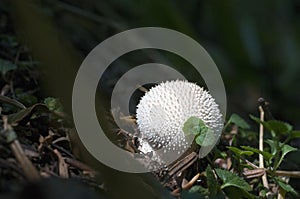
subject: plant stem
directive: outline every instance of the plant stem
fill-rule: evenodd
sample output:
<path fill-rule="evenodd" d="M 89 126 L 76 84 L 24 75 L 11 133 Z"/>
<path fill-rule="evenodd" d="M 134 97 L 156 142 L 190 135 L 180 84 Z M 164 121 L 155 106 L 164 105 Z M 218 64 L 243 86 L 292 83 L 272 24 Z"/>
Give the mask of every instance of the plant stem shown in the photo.
<path fill-rule="evenodd" d="M 264 124 L 260 123 L 259 134 L 259 150 L 262 151 L 263 151 L 263 136 L 264 130 L 263 125 Z M 269 189 L 269 187 L 266 172 L 262 177 L 263 184 L 265 188 Z M 260 168 L 264 168 L 264 162 L 263 155 L 261 154 L 259 154 L 259 166 Z M 260 115 L 260 119 L 263 123 L 264 119 L 264 111 L 262 107 L 263 106 L 259 106 Z"/>
<path fill-rule="evenodd" d="M 275 174 L 275 175 L 279 176 L 283 176 L 295 178 L 300 178 L 300 171 L 284 171 L 278 170 L 274 172 Z"/>

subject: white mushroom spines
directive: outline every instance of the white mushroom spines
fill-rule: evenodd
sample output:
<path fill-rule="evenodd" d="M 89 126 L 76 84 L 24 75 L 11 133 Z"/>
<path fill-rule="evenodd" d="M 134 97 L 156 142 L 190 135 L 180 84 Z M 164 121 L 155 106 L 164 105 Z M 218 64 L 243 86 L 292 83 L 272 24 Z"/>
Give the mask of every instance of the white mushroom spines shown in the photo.
<path fill-rule="evenodd" d="M 185 81 L 175 80 L 177 81 L 168 81 L 160 84 L 150 89 L 141 99 L 137 107 L 137 123 L 141 134 L 141 138 L 144 139 L 155 149 L 161 148 L 163 146 L 167 146 L 165 150 L 172 151 L 182 148 L 186 148 L 188 143 L 182 129 L 184 124 L 190 116 L 195 116 L 201 119 L 205 124 L 216 132 L 220 132 L 223 127 L 223 120 L 219 108 L 214 99 L 209 93 L 199 86 L 194 83 L 192 83 Z"/>

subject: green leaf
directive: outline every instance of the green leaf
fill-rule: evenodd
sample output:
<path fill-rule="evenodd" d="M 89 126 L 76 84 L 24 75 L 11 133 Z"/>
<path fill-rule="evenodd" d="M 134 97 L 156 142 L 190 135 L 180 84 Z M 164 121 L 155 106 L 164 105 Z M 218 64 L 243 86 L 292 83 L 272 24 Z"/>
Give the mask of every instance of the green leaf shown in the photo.
<path fill-rule="evenodd" d="M 249 129 L 250 127 L 250 125 L 242 118 L 238 115 L 236 114 L 232 114 L 228 122 L 236 124 L 237 126 L 243 129 Z"/>
<path fill-rule="evenodd" d="M 271 130 L 269 125 L 266 125 L 268 124 L 264 121 L 261 121 L 260 118 L 258 118 L 250 114 L 250 118 L 259 124 L 262 124 L 264 127 L 265 128 L 270 131 L 272 131 L 272 128 Z"/>
<path fill-rule="evenodd" d="M 63 107 L 59 99 L 54 98 L 50 97 L 49 97 L 45 99 L 44 102 L 50 111 L 54 111 L 61 112 L 63 111 Z"/>
<path fill-rule="evenodd" d="M 17 68 L 17 65 L 16 65 L 11 62 L 0 58 L 0 73 L 1 71 L 2 75 L 5 75 L 8 71 L 13 70 Z"/>
<path fill-rule="evenodd" d="M 207 128 L 203 121 L 200 118 L 193 116 L 189 118 L 184 124 L 183 128 L 183 132 L 184 132 L 186 136 L 191 135 L 196 135 L 200 134 L 200 132 L 205 130 Z"/>
<path fill-rule="evenodd" d="M 290 137 L 291 135 L 291 139 L 300 138 L 300 131 L 292 131 Z"/>
<path fill-rule="evenodd" d="M 12 114 L 8 116 L 8 122 L 11 124 L 23 122 L 23 123 L 27 123 L 32 116 L 37 112 L 43 112 L 41 113 L 48 112 L 49 112 L 48 108 L 43 104 L 36 104 L 28 108 L 20 110 L 19 112 Z"/>
<path fill-rule="evenodd" d="M 215 139 L 215 135 L 212 129 L 206 126 L 205 124 L 200 118 L 192 116 L 184 123 L 183 130 L 185 134 L 185 136 L 192 135 L 196 135 L 196 136 L 195 140 L 198 145 L 203 146 L 209 146 L 213 144 L 214 144 Z"/>
<path fill-rule="evenodd" d="M 295 148 L 287 144 L 284 144 L 282 148 L 282 156 L 284 156 L 288 153 L 294 151 L 298 150 L 296 149 L 298 148 Z"/>
<path fill-rule="evenodd" d="M 206 169 L 206 173 L 207 183 L 208 188 L 210 195 L 209 193 L 210 198 L 212 198 L 217 195 L 217 191 L 218 192 L 220 188 L 219 189 L 219 185 L 210 165 L 208 165 Z"/>
<path fill-rule="evenodd" d="M 197 192 L 196 190 L 192 192 L 189 190 L 182 190 L 181 193 L 181 198 L 184 199 L 204 199 L 206 198 L 204 194 Z M 193 189 L 193 188 L 194 187 L 190 188 Z"/>
<path fill-rule="evenodd" d="M 215 170 L 220 179 L 222 180 L 223 184 L 221 185 L 221 189 L 223 189 L 227 187 L 233 186 L 245 191 L 250 191 L 252 190 L 250 185 L 244 180 L 240 178 L 240 177 L 233 173 L 229 171 L 220 169 L 217 169 Z"/>
<path fill-rule="evenodd" d="M 251 119 L 258 123 L 262 123 L 262 121 L 258 118 L 250 114 L 251 115 L 249 115 Z"/>
<path fill-rule="evenodd" d="M 223 189 L 223 190 L 226 194 L 227 197 L 225 198 L 234 199 L 254 199 L 255 197 L 255 196 L 246 191 L 243 190 L 233 186 L 230 186 Z"/>
<path fill-rule="evenodd" d="M 278 152 L 277 149 L 278 142 L 270 139 L 269 139 L 265 141 L 271 148 L 271 154 L 274 155 Z"/>
<path fill-rule="evenodd" d="M 266 128 L 267 128 L 271 131 L 275 132 L 275 134 L 283 134 L 291 131 L 292 130 L 292 126 L 289 124 L 281 121 L 275 120 L 270 120 L 266 122 L 265 123 Z"/>
<path fill-rule="evenodd" d="M 266 129 L 270 131 L 275 133 L 277 135 L 284 134 L 290 132 L 292 130 L 292 126 L 290 124 L 280 121 L 276 120 L 262 121 L 258 118 L 252 115 L 250 115 L 250 118 L 258 123 L 262 124 Z"/>
<path fill-rule="evenodd" d="M 215 139 L 215 135 L 212 129 L 209 128 L 205 129 L 202 133 L 201 131 L 200 135 L 197 135 L 195 140 L 197 144 L 204 147 L 206 146 L 210 146 L 214 144 Z"/>
<path fill-rule="evenodd" d="M 261 151 L 255 148 L 254 148 L 247 146 L 241 146 L 242 149 L 243 147 L 243 149 L 251 151 L 255 153 L 263 155 L 264 159 L 265 159 L 269 162 L 272 158 L 274 156 L 270 153 L 265 151 Z"/>
<path fill-rule="evenodd" d="M 269 124 L 268 126 L 265 121 L 261 121 L 260 118 L 254 116 L 250 114 L 250 118 L 259 124 L 262 124 L 264 127 L 265 128 L 271 131 L 270 126 L 269 128 Z"/>
<path fill-rule="evenodd" d="M 248 150 L 245 151 L 235 147 L 226 147 L 229 149 L 233 152 L 238 156 L 241 157 L 239 156 L 245 155 L 249 156 L 253 155 L 253 152 L 251 151 L 246 151 Z"/>
<path fill-rule="evenodd" d="M 280 143 L 281 145 L 281 149 L 282 153 L 280 159 L 276 165 L 273 167 L 276 169 L 279 167 L 284 158 L 289 152 L 296 151 L 297 149 L 289 145 Z"/>
<path fill-rule="evenodd" d="M 204 196 L 204 195 L 208 195 L 209 193 L 208 189 L 198 185 L 196 185 L 194 186 L 189 189 L 189 193 L 199 193 Z"/>
<path fill-rule="evenodd" d="M 287 192 L 289 192 L 297 196 L 298 196 L 298 194 L 293 187 L 288 184 L 285 183 L 279 180 L 278 182 L 277 180 L 278 185 Z"/>

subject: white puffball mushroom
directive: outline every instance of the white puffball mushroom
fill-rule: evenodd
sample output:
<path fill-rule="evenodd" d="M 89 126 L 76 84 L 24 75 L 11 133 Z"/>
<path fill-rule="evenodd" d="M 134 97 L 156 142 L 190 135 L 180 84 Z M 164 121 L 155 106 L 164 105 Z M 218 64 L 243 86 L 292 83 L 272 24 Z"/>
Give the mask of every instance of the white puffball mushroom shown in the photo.
<path fill-rule="evenodd" d="M 206 90 L 194 83 L 180 80 L 173 81 L 168 81 L 151 88 L 141 99 L 137 107 L 136 113 L 137 123 L 140 133 L 140 138 L 148 143 L 142 142 L 140 150 L 143 152 L 147 152 L 154 151 L 162 147 L 165 147 L 164 152 L 173 151 L 180 149 L 187 149 L 188 143 L 182 129 L 185 122 L 192 116 L 198 117 L 199 118 L 218 135 L 221 131 L 223 127 L 223 120 L 218 105 L 213 97 Z"/>

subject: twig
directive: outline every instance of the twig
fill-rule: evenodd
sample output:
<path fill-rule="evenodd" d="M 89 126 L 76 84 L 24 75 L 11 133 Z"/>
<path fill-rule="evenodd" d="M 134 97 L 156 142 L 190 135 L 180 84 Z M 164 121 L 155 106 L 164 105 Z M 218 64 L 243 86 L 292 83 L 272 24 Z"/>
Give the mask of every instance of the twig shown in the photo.
<path fill-rule="evenodd" d="M 198 157 L 197 158 L 197 153 L 195 152 L 193 152 L 191 153 L 184 158 L 178 161 L 172 165 L 171 166 L 169 169 L 169 172 L 168 174 L 171 178 L 174 174 L 175 175 L 185 170 L 190 166 L 196 161 Z"/>
<path fill-rule="evenodd" d="M 146 93 L 148 92 L 148 89 L 142 86 L 143 85 L 138 85 L 138 89 L 143 92 Z"/>
<path fill-rule="evenodd" d="M 259 177 L 265 175 L 266 172 L 264 168 L 258 168 L 256 169 L 250 170 L 248 169 L 243 172 L 243 175 L 247 178 L 254 178 Z"/>
<path fill-rule="evenodd" d="M 272 174 L 276 175 L 277 176 L 282 176 L 294 178 L 300 178 L 300 171 L 290 171 L 276 170 L 275 172 L 268 170 L 270 169 L 265 169 L 266 172 Z M 254 168 L 254 170 L 258 169 L 262 169 L 258 167 L 254 164 L 247 160 L 245 160 L 248 165 Z M 244 173 L 247 174 L 247 173 L 248 172 Z"/>
<path fill-rule="evenodd" d="M 59 175 L 63 178 L 69 178 L 68 170 L 68 166 L 65 161 L 61 154 L 60 153 L 57 149 L 54 149 L 53 151 L 56 155 L 58 159 L 59 169 Z"/>
<path fill-rule="evenodd" d="M 58 144 L 52 143 L 49 144 L 54 148 L 57 149 L 61 152 L 69 156 L 70 157 L 75 158 L 75 156 L 68 151 L 62 147 L 57 145 Z"/>
<path fill-rule="evenodd" d="M 187 190 L 191 188 L 197 180 L 199 178 L 200 174 L 201 173 L 197 173 L 189 182 L 182 186 L 183 191 L 184 190 Z M 173 190 L 171 194 L 177 196 L 180 191 L 180 188 L 176 188 L 178 189 Z"/>
<path fill-rule="evenodd" d="M 197 180 L 200 176 L 200 173 L 197 173 L 188 183 L 182 186 L 182 189 L 185 190 L 186 190 L 192 187 L 193 185 Z"/>
<path fill-rule="evenodd" d="M 8 120 L 6 115 L 2 117 L 3 119 L 4 133 L 5 133 L 11 149 L 18 162 L 20 163 L 21 167 L 24 172 L 24 174 L 28 180 L 32 181 L 36 181 L 40 179 L 39 173 L 25 154 L 23 149 L 21 145 L 17 139 L 15 133 L 12 128 L 8 123 L 7 120 Z"/>
<path fill-rule="evenodd" d="M 264 129 L 262 123 L 260 123 L 259 134 L 259 150 L 262 151 L 263 151 L 263 139 Z M 265 188 L 269 189 L 269 187 L 266 172 L 262 177 L 262 181 Z M 261 154 L 259 154 L 259 166 L 260 168 L 264 168 L 264 162 L 263 155 Z M 260 116 L 260 120 L 263 121 L 264 121 L 264 111 L 261 105 L 259 107 Z"/>
<path fill-rule="evenodd" d="M 263 98 L 259 98 L 258 101 L 262 107 L 265 113 L 265 118 L 267 118 L 273 120 L 274 118 L 270 110 L 269 106 L 269 102 L 267 101 Z"/>
<path fill-rule="evenodd" d="M 89 166 L 85 164 L 84 163 L 79 161 L 75 159 L 67 158 L 65 158 L 65 162 L 75 167 L 84 171 L 88 171 L 96 173 L 96 171 Z"/>
<path fill-rule="evenodd" d="M 300 171 L 286 171 L 278 170 L 273 173 L 278 176 L 282 176 L 294 178 L 300 178 Z"/>
<path fill-rule="evenodd" d="M 245 160 L 247 164 L 256 169 L 259 168 L 259 167 L 254 164 L 246 159 L 247 160 Z"/>
<path fill-rule="evenodd" d="M 7 97 L 2 95 L 0 95 L 0 103 L 4 103 L 9 104 L 16 107 L 21 109 L 25 109 L 26 108 L 23 104 L 18 101 Z"/>

